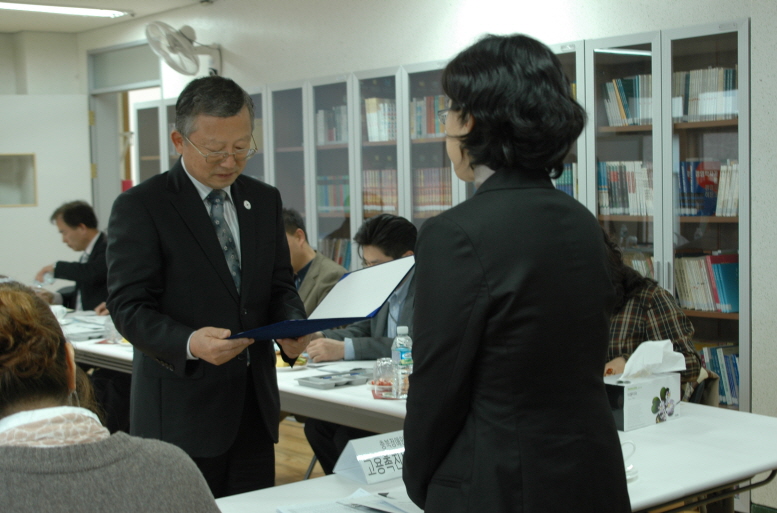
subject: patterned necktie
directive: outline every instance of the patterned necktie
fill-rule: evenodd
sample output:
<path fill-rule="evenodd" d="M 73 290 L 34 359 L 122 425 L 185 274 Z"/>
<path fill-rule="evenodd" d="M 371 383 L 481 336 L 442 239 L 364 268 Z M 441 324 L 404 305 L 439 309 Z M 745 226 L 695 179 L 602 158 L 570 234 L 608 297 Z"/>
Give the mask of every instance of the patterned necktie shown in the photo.
<path fill-rule="evenodd" d="M 226 192 L 222 190 L 214 189 L 206 198 L 211 205 L 210 216 L 215 229 L 222 250 L 224 254 L 231 274 L 237 289 L 240 291 L 240 283 L 241 279 L 240 270 L 240 260 L 238 256 L 237 251 L 232 232 L 226 222 L 224 215 L 224 202 L 226 198 Z"/>

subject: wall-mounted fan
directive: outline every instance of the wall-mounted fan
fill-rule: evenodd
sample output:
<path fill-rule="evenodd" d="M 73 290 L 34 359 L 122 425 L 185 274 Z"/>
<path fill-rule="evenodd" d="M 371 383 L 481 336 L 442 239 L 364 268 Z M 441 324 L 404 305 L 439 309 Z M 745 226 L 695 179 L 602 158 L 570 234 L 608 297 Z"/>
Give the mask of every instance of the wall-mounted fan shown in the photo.
<path fill-rule="evenodd" d="M 220 71 L 221 57 L 219 45 L 204 45 L 197 43 L 194 31 L 191 27 L 185 26 L 178 30 L 163 22 L 157 21 L 147 24 L 145 31 L 147 40 L 152 50 L 168 64 L 171 68 L 184 75 L 196 75 L 199 69 L 199 62 L 198 55 L 205 54 L 210 56 L 209 63 L 209 73 L 217 75 Z"/>

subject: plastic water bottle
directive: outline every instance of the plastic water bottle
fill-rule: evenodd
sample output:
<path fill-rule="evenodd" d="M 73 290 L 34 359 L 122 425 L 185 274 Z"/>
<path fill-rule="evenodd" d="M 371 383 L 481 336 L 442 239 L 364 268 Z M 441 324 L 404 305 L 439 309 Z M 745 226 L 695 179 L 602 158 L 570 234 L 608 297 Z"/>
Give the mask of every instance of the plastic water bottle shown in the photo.
<path fill-rule="evenodd" d="M 397 335 L 393 342 L 391 351 L 395 370 L 395 378 L 393 384 L 393 394 L 395 398 L 402 399 L 407 399 L 409 384 L 409 376 L 412 372 L 413 368 L 412 349 L 412 339 L 408 334 L 408 330 L 407 326 L 397 326 Z"/>

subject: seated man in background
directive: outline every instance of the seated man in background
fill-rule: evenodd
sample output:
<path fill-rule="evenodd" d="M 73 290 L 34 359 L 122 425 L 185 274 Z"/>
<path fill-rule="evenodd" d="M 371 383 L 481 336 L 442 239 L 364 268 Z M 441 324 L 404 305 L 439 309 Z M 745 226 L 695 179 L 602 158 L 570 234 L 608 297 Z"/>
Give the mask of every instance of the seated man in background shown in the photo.
<path fill-rule="evenodd" d="M 52 293 L 43 289 L 36 290 L 37 294 L 50 304 L 61 304 L 76 311 L 93 310 L 99 315 L 109 315 L 105 303 L 108 295 L 107 284 L 106 236 L 98 230 L 98 221 L 92 207 L 84 201 L 72 201 L 64 204 L 55 210 L 50 219 L 57 227 L 62 237 L 62 241 L 75 251 L 83 251 L 78 262 L 69 262 L 59 261 L 54 264 L 43 267 L 36 276 L 37 282 L 44 282 L 44 274 L 51 273 L 54 278 L 76 281 L 73 291 Z M 106 425 L 112 433 L 118 431 L 129 431 L 129 406 L 131 382 L 131 374 L 102 368 L 85 368 L 90 374 L 99 403 L 106 412 Z"/>
<path fill-rule="evenodd" d="M 616 294 L 616 304 L 611 319 L 608 358 L 604 371 L 605 375 L 622 373 L 628 358 L 642 342 L 649 341 L 671 340 L 675 351 L 685 355 L 686 370 L 680 373 L 683 386 L 683 397 L 687 399 L 690 391 L 686 383 L 692 387 L 699 377 L 701 363 L 692 343 L 694 328 L 690 321 L 679 306 L 674 296 L 658 285 L 656 281 L 646 277 L 624 263 L 621 250 L 605 231 L 604 238 L 608 253 L 611 278 Z"/>
<path fill-rule="evenodd" d="M 307 316 L 311 313 L 346 272 L 346 269 L 312 248 L 309 243 L 303 217 L 294 209 L 283 208 L 282 212 L 286 236 L 288 241 L 295 282 L 298 293 L 304 304 Z"/>
<path fill-rule="evenodd" d="M 37 282 L 43 283 L 47 272 L 55 278 L 75 281 L 75 287 L 72 291 L 52 293 L 44 290 L 37 292 L 50 304 L 61 304 L 76 311 L 87 310 L 95 310 L 98 314 L 107 315 L 105 304 L 108 293 L 107 289 L 106 236 L 98 230 L 98 221 L 92 207 L 84 201 L 72 201 L 64 204 L 55 210 L 50 219 L 57 227 L 62 237 L 62 241 L 75 251 L 83 251 L 78 262 L 68 262 L 60 261 L 42 268 L 35 277 Z"/>
<path fill-rule="evenodd" d="M 352 324 L 342 329 L 328 330 L 314 334 L 306 351 L 313 362 L 340 360 L 367 360 L 390 356 L 392 343 L 398 326 L 407 326 L 411 338 L 413 330 L 413 308 L 415 293 L 414 271 L 411 271 L 373 318 Z M 359 247 L 365 266 L 371 266 L 414 254 L 417 232 L 416 227 L 406 219 L 388 214 L 382 214 L 365 221 L 354 237 Z M 370 432 L 315 419 L 307 419 L 304 429 L 306 436 L 325 473 L 331 474 L 337 459 L 349 440 L 375 434 Z"/>

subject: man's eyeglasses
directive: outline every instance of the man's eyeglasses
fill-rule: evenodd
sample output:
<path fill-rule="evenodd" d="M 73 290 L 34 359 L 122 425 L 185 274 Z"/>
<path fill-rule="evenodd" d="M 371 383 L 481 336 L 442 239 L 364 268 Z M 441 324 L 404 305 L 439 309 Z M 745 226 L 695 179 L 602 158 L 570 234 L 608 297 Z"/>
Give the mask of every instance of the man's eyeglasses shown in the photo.
<path fill-rule="evenodd" d="M 252 135 L 252 140 L 254 147 L 233 152 L 217 151 L 212 151 L 208 153 L 203 153 L 196 144 L 193 143 L 187 136 L 183 136 L 205 159 L 207 163 L 213 164 L 222 162 L 232 155 L 236 161 L 244 161 L 249 159 L 257 153 L 256 143 Z"/>
<path fill-rule="evenodd" d="M 438 119 L 443 126 L 445 125 L 450 108 L 445 108 L 447 109 L 442 109 L 437 111 L 437 115 Z"/>

